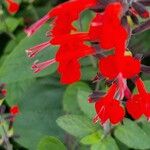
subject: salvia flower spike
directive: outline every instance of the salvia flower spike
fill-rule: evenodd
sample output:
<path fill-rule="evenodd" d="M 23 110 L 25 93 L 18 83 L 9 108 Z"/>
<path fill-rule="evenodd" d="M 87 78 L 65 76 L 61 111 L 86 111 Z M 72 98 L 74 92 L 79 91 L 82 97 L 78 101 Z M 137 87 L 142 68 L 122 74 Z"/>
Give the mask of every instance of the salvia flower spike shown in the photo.
<path fill-rule="evenodd" d="M 89 55 L 92 55 L 98 59 L 98 69 L 99 71 L 93 80 L 93 82 L 98 82 L 104 79 L 109 89 L 106 93 L 97 90 L 90 94 L 88 101 L 90 103 L 95 103 L 96 116 L 93 119 L 94 124 L 99 121 L 103 125 L 108 122 L 114 125 L 122 121 L 125 115 L 125 108 L 135 120 L 144 115 L 149 119 L 150 117 L 150 95 L 146 90 L 142 81 L 139 76 L 142 71 L 147 72 L 149 71 L 149 67 L 141 64 L 141 55 L 135 55 L 134 57 L 128 48 L 128 44 L 132 35 L 145 31 L 150 29 L 150 13 L 147 7 L 150 6 L 150 1 L 148 0 L 127 1 L 121 0 L 70 0 L 57 6 L 51 10 L 42 18 L 30 27 L 25 29 L 27 36 L 31 36 L 36 32 L 50 19 L 51 29 L 46 32 L 47 37 L 50 38 L 48 42 L 43 43 L 26 50 L 28 57 L 33 58 L 44 49 L 48 47 L 58 46 L 55 58 L 39 63 L 35 62 L 32 66 L 32 68 L 36 74 L 56 62 L 58 63 L 58 68 L 57 70 L 61 77 L 60 82 L 64 84 L 70 84 L 79 81 L 81 77 L 81 70 L 80 59 Z M 78 31 L 78 28 L 74 26 L 74 22 L 79 20 L 81 13 L 88 9 L 95 14 L 91 22 L 88 23 L 89 28 L 86 32 Z M 133 80 L 138 90 L 137 94 L 132 94 L 128 85 L 128 80 Z M 139 16 L 143 19 L 143 23 L 140 25 Z M 106 51 L 112 51 L 107 55 Z"/>

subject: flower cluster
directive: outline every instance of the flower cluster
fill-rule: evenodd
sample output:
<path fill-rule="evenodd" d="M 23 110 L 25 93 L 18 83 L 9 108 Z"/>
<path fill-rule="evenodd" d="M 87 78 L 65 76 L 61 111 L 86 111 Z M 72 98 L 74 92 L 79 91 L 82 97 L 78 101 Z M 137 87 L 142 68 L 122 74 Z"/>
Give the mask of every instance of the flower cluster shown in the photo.
<path fill-rule="evenodd" d="M 28 36 L 32 36 L 40 27 L 50 19 L 52 20 L 52 28 L 49 33 L 50 40 L 36 46 L 27 50 L 26 50 L 28 57 L 34 57 L 45 48 L 49 46 L 58 45 L 59 48 L 56 54 L 55 58 L 39 63 L 35 63 L 31 66 L 35 73 L 39 72 L 54 63 L 58 62 L 58 71 L 61 77 L 61 82 L 64 84 L 69 84 L 80 80 L 81 75 L 79 59 L 89 55 L 94 55 L 98 60 L 98 64 L 99 72 L 95 78 L 95 80 L 100 80 L 105 79 L 105 81 L 110 83 L 109 91 L 106 94 L 95 91 L 90 96 L 89 102 L 95 102 L 96 115 L 93 120 L 96 122 L 100 119 L 101 124 L 104 124 L 108 120 L 113 124 L 119 123 L 125 117 L 125 107 L 133 118 L 137 119 L 141 116 L 144 115 L 149 118 L 150 116 L 150 99 L 149 101 L 150 94 L 148 94 L 141 79 L 140 79 L 139 75 L 145 66 L 141 65 L 141 57 L 137 56 L 132 56 L 132 53 L 128 49 L 128 41 L 132 35 L 149 29 L 150 27 L 150 19 L 149 21 L 150 14 L 147 8 L 150 4 L 150 0 L 139 0 L 135 1 L 129 0 L 126 1 L 122 0 L 69 0 L 52 9 L 41 19 L 30 27 L 24 30 Z M 79 31 L 72 23 L 80 18 L 80 14 L 87 9 L 94 11 L 95 15 L 89 26 L 89 30 L 86 32 Z M 127 84 L 127 79 L 131 79 L 135 84 L 138 89 L 139 94 L 133 96 Z M 147 19 L 143 24 L 139 24 L 139 16 L 143 19 Z M 131 27 L 131 20 L 136 25 L 136 29 Z M 111 51 L 108 55 L 106 51 Z M 126 102 L 124 106 L 124 98 Z"/>
<path fill-rule="evenodd" d="M 14 14 L 18 12 L 20 5 L 16 2 L 13 0 L 5 0 L 5 1 L 7 4 L 7 10 L 10 14 Z"/>

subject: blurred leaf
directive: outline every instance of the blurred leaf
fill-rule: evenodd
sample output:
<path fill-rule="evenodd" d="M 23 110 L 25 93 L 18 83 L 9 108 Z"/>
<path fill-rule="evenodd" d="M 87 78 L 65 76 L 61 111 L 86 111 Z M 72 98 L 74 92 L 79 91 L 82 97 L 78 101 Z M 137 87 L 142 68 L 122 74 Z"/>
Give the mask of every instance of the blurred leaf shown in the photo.
<path fill-rule="evenodd" d="M 0 77 L 3 82 L 10 83 L 23 80 L 30 79 L 43 76 L 48 75 L 56 71 L 56 67 L 57 65 L 55 64 L 49 67 L 41 72 L 35 75 L 31 69 L 31 66 L 33 62 L 33 60 L 31 63 L 31 59 L 28 59 L 25 53 L 25 50 L 34 46 L 37 44 L 41 43 L 48 40 L 49 39 L 45 38 L 45 31 L 49 29 L 48 25 L 43 26 L 36 34 L 29 38 L 28 37 L 24 38 L 8 56 L 5 60 L 1 68 L 0 67 L 1 72 L 0 73 Z M 55 54 L 56 47 L 52 47 L 44 50 L 35 58 L 41 61 L 41 62 L 48 59 L 53 58 Z M 35 59 L 34 60 L 35 62 Z"/>
<path fill-rule="evenodd" d="M 59 83 L 56 78 L 45 78 L 37 80 L 34 84 L 31 85 L 28 89 L 22 96 L 22 98 L 18 103 L 20 110 L 20 115 L 17 116 L 15 121 L 14 123 L 15 133 L 21 137 L 17 139 L 18 143 L 27 148 L 31 150 L 35 150 L 39 141 L 43 136 L 48 135 L 56 136 L 62 137 L 62 131 L 57 125 L 55 121 L 61 114 L 62 113 L 61 102 L 62 96 L 64 89 L 59 84 Z"/>
<path fill-rule="evenodd" d="M 72 135 L 76 137 L 82 138 L 83 137 L 90 134 L 91 133 L 95 132 L 96 131 L 96 127 L 94 125 L 91 121 L 92 120 L 90 120 L 84 116 L 78 115 L 65 115 L 60 117 L 59 117 L 56 122 L 57 122 L 58 125 L 67 132 Z"/>
<path fill-rule="evenodd" d="M 150 36 L 150 31 L 145 31 L 145 32 L 138 34 L 132 37 L 130 43 L 131 43 L 131 47 L 132 47 L 138 51 L 138 53 L 140 48 L 141 51 L 139 52 L 143 53 L 144 52 L 148 52 L 150 48 L 150 43 L 149 45 L 150 38 L 149 34 Z"/>
<path fill-rule="evenodd" d="M 128 119 L 125 119 L 124 121 L 124 125 L 119 125 L 115 130 L 115 134 L 116 138 L 126 145 L 131 148 L 138 149 L 146 149 L 150 148 L 150 139 L 146 132 L 139 127 L 136 123 L 137 122 L 134 122 Z"/>
<path fill-rule="evenodd" d="M 17 34 L 15 34 L 15 39 L 10 40 L 6 46 L 5 50 L 4 51 L 4 55 L 7 54 L 8 54 L 13 51 L 16 46 L 17 45 L 18 45 L 21 40 L 26 37 L 25 33 L 21 31 Z"/>
<path fill-rule="evenodd" d="M 82 31 L 88 31 L 90 26 L 89 27 L 90 23 L 94 17 L 95 15 L 95 13 L 91 12 L 93 11 L 87 10 L 85 11 L 81 14 L 81 21 L 82 27 Z"/>
<path fill-rule="evenodd" d="M 46 5 L 42 6 L 43 7 L 39 6 L 41 7 L 36 7 L 36 10 L 39 16 L 39 17 L 43 17 L 49 10 L 50 12 L 50 10 L 52 7 L 50 2 L 46 0 Z M 39 2 L 44 2 L 40 0 L 39 0 Z"/>
<path fill-rule="evenodd" d="M 115 139 L 116 142 L 119 148 L 119 150 L 130 150 L 128 147 L 117 139 Z"/>
<path fill-rule="evenodd" d="M 93 118 L 95 114 L 94 104 L 92 103 L 88 103 L 88 96 L 92 93 L 90 91 L 92 90 L 83 90 L 85 91 L 81 90 L 79 91 L 78 91 L 77 95 L 78 103 L 80 108 L 84 113 L 86 115 L 90 118 Z"/>
<path fill-rule="evenodd" d="M 85 145 L 92 145 L 96 143 L 99 143 L 103 134 L 102 131 L 98 131 L 98 132 L 93 133 L 84 137 L 80 140 L 81 143 Z"/>
<path fill-rule="evenodd" d="M 45 137 L 41 139 L 38 145 L 38 150 L 66 150 L 66 149 L 63 143 L 58 139 L 54 137 L 50 136 L 45 136 Z"/>
<path fill-rule="evenodd" d="M 86 31 L 84 32 L 88 31 L 90 26 L 89 26 L 92 19 L 93 19 L 94 15 L 94 13 L 90 12 L 92 11 L 87 10 L 85 11 L 81 14 L 81 15 L 80 19 L 78 21 L 74 22 L 74 25 L 79 29 L 77 30 L 84 31 Z"/>
<path fill-rule="evenodd" d="M 7 103 L 11 106 L 11 105 L 15 105 L 16 104 L 20 101 L 22 101 L 23 97 L 22 97 L 31 85 L 33 85 L 37 82 L 36 81 L 35 79 L 26 79 L 28 80 L 23 80 L 18 82 L 6 84 L 7 93 L 6 98 Z"/>
<path fill-rule="evenodd" d="M 82 67 L 83 67 L 87 66 L 85 67 L 90 66 L 92 65 L 90 59 L 90 57 L 85 57 L 81 59 L 80 60 L 81 65 L 82 63 Z"/>
<path fill-rule="evenodd" d="M 141 128 L 145 131 L 148 136 L 150 137 L 150 123 L 146 121 L 145 120 L 142 124 Z"/>
<path fill-rule="evenodd" d="M 90 80 L 90 81 L 95 77 L 97 72 L 98 72 L 97 68 L 95 68 L 92 66 L 84 66 L 86 67 L 82 67 L 82 74 L 81 79 L 84 80 Z"/>
<path fill-rule="evenodd" d="M 78 91 L 83 90 L 89 91 L 90 89 L 88 85 L 86 83 L 82 82 L 78 82 L 73 84 L 72 84 L 68 86 L 64 94 L 63 101 L 63 108 L 66 112 L 76 114 L 81 114 L 80 110 L 78 105 L 77 96 Z"/>
<path fill-rule="evenodd" d="M 98 141 L 100 142 L 91 146 L 91 150 L 119 150 L 119 149 L 115 141 L 112 137 L 108 136 L 107 137 L 100 141 Z"/>
<path fill-rule="evenodd" d="M 12 17 L 9 17 L 4 20 L 1 20 L 0 23 L 1 24 L 0 27 L 0 31 L 6 31 L 6 33 L 8 29 L 9 32 L 13 32 L 19 25 L 23 23 L 23 19 L 21 17 L 20 19 Z"/>
<path fill-rule="evenodd" d="M 90 57 L 86 57 L 80 60 L 81 66 L 81 71 L 82 75 L 81 76 L 81 80 L 86 80 L 84 81 L 90 80 L 90 81 L 95 77 L 97 72 L 98 72 L 97 65 L 97 60 L 92 56 L 88 56 Z"/>
<path fill-rule="evenodd" d="M 0 57 L 0 67 L 2 65 L 6 58 L 14 49 L 19 42 L 25 37 L 25 33 L 21 32 L 19 32 L 19 33 L 15 35 L 15 40 L 13 39 L 10 40 L 7 44 L 3 53 L 2 57 Z"/>

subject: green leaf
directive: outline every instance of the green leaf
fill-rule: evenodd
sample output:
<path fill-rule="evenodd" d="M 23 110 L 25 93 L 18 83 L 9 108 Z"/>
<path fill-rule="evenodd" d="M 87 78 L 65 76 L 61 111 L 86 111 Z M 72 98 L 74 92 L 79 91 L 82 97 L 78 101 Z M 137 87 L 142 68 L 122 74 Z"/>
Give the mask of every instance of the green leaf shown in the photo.
<path fill-rule="evenodd" d="M 15 35 L 15 39 L 11 39 L 7 44 L 1 57 L 0 58 L 0 68 L 1 66 L 7 57 L 10 53 L 11 52 L 12 52 L 18 43 L 25 37 L 25 33 L 23 33 L 22 31 L 20 32 Z"/>
<path fill-rule="evenodd" d="M 88 31 L 90 26 L 89 27 L 90 23 L 94 17 L 95 16 L 94 13 L 88 10 L 87 10 L 85 11 L 81 14 L 81 18 L 82 30 L 84 31 Z"/>
<path fill-rule="evenodd" d="M 116 138 L 126 145 L 131 148 L 138 149 L 146 149 L 150 148 L 150 141 L 149 137 L 146 132 L 139 127 L 136 123 L 137 122 L 134 122 L 128 119 L 125 119 L 124 121 L 124 125 L 119 125 L 116 129 L 114 135 L 115 133 Z"/>
<path fill-rule="evenodd" d="M 40 141 L 38 145 L 38 149 L 36 150 L 66 150 L 66 149 L 63 143 L 58 139 L 54 137 L 50 136 L 47 136 L 43 137 Z"/>
<path fill-rule="evenodd" d="M 115 139 L 116 142 L 119 148 L 119 150 L 130 150 L 128 147 L 117 139 Z"/>
<path fill-rule="evenodd" d="M 87 90 L 87 91 L 91 89 L 89 87 L 86 83 L 82 82 L 77 82 L 79 83 L 75 83 L 68 86 L 64 94 L 63 101 L 63 108 L 66 112 L 76 114 L 81 114 L 80 109 L 78 105 L 77 96 L 78 91 L 83 90 Z"/>
<path fill-rule="evenodd" d="M 76 21 L 74 24 L 78 29 L 86 32 L 87 31 L 88 31 L 90 26 L 89 26 L 92 19 L 93 19 L 94 15 L 94 13 L 90 12 L 92 11 L 87 10 L 83 12 L 80 17 L 81 18 L 79 23 L 79 21 Z"/>
<path fill-rule="evenodd" d="M 79 91 L 78 91 L 77 95 L 78 103 L 80 108 L 84 113 L 86 115 L 90 118 L 94 118 L 93 117 L 95 114 L 94 104 L 92 103 L 88 103 L 88 96 L 92 93 L 90 91 L 92 90 L 85 91 L 81 90 Z"/>
<path fill-rule="evenodd" d="M 58 117 L 62 115 L 62 113 L 61 102 L 64 89 L 62 87 L 56 79 L 51 77 L 52 78 L 47 77 L 49 78 L 38 79 L 35 83 L 30 86 L 22 96 L 20 100 L 18 103 L 20 109 L 20 113 L 16 118 L 14 125 L 15 133 L 21 137 L 17 139 L 18 143 L 27 148 L 31 150 L 35 150 L 39 141 L 44 135 L 56 136 L 62 137 L 62 131 L 57 125 L 55 121 Z"/>
<path fill-rule="evenodd" d="M 107 137 L 100 141 L 99 142 L 98 144 L 95 144 L 91 146 L 91 150 L 119 150 L 119 149 L 115 141 L 112 137 L 108 136 Z"/>
<path fill-rule="evenodd" d="M 137 50 L 137 44 L 138 46 L 138 52 L 143 53 L 144 52 L 148 52 L 150 48 L 150 43 L 149 45 L 150 37 L 149 35 L 150 33 L 149 29 L 148 31 L 143 32 L 139 34 L 132 36 L 132 38 L 130 42 L 131 43 L 131 47 L 135 47 Z M 140 48 L 140 52 L 139 50 Z"/>
<path fill-rule="evenodd" d="M 85 145 L 92 145 L 99 142 L 100 141 L 103 134 L 101 130 L 100 131 L 93 133 L 84 137 L 80 140 L 81 143 Z"/>
<path fill-rule="evenodd" d="M 20 41 L 26 37 L 26 34 L 24 32 L 20 31 L 19 33 L 15 34 L 15 39 L 10 40 L 6 46 L 4 51 L 4 55 L 6 55 L 7 53 L 7 55 L 11 53 L 9 52 L 12 52 L 16 46 L 17 45 L 18 45 Z"/>
<path fill-rule="evenodd" d="M 43 71 L 35 75 L 31 69 L 32 62 L 33 63 L 37 58 L 41 62 L 45 60 L 47 60 L 54 57 L 56 49 L 56 47 L 53 47 L 47 48 L 44 50 L 39 54 L 37 56 L 34 60 L 28 59 L 25 53 L 25 50 L 45 41 L 49 41 L 48 40 L 45 36 L 45 32 L 49 29 L 48 25 L 43 26 L 36 34 L 29 38 L 28 37 L 24 38 L 8 56 L 5 60 L 1 68 L 0 67 L 1 72 L 0 73 L 0 77 L 3 82 L 10 83 L 18 81 L 20 81 L 37 77 L 48 75 L 56 71 L 56 64 L 52 65 Z"/>
<path fill-rule="evenodd" d="M 92 120 L 90 120 L 84 116 L 78 115 L 66 115 L 59 117 L 56 122 L 57 122 L 58 125 L 67 132 L 76 137 L 82 138 L 83 137 L 90 134 L 91 133 L 95 132 L 96 131 L 96 127 L 94 125 L 91 121 Z"/>
<path fill-rule="evenodd" d="M 145 120 L 142 124 L 141 128 L 142 126 L 142 128 L 150 138 L 150 123 L 146 121 Z"/>
<path fill-rule="evenodd" d="M 7 92 L 6 99 L 7 103 L 11 106 L 12 105 L 18 104 L 17 103 L 22 100 L 23 97 L 22 97 L 28 89 L 29 87 L 30 89 L 30 86 L 35 84 L 36 82 L 36 80 L 34 79 L 26 79 L 28 80 L 23 80 L 18 82 L 12 83 L 7 83 L 6 86 Z"/>
<path fill-rule="evenodd" d="M 97 68 L 95 68 L 92 66 L 84 66 L 86 67 L 82 67 L 82 74 L 81 79 L 84 80 L 90 80 L 90 81 L 95 77 L 97 72 L 98 72 Z"/>
<path fill-rule="evenodd" d="M 5 31 L 10 30 L 8 31 L 13 32 L 19 25 L 23 23 L 23 19 L 19 18 L 21 19 L 17 19 L 13 17 L 9 17 L 5 19 L 5 23 L 4 21 L 0 21 L 0 25 L 1 23 L 0 27 L 0 31 Z"/>

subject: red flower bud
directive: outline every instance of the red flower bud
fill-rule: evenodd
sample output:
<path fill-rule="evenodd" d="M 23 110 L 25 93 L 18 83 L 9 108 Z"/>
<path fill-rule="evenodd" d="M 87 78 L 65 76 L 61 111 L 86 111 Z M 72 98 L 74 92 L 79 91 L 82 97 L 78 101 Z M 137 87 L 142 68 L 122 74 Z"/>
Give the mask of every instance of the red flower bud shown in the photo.
<path fill-rule="evenodd" d="M 13 115 L 17 115 L 19 112 L 19 107 L 16 105 L 12 106 L 10 109 L 10 113 Z"/>
<path fill-rule="evenodd" d="M 16 2 L 15 2 L 12 0 L 5 0 L 7 4 L 8 4 L 7 9 L 10 14 L 14 14 L 18 12 L 20 5 Z"/>

